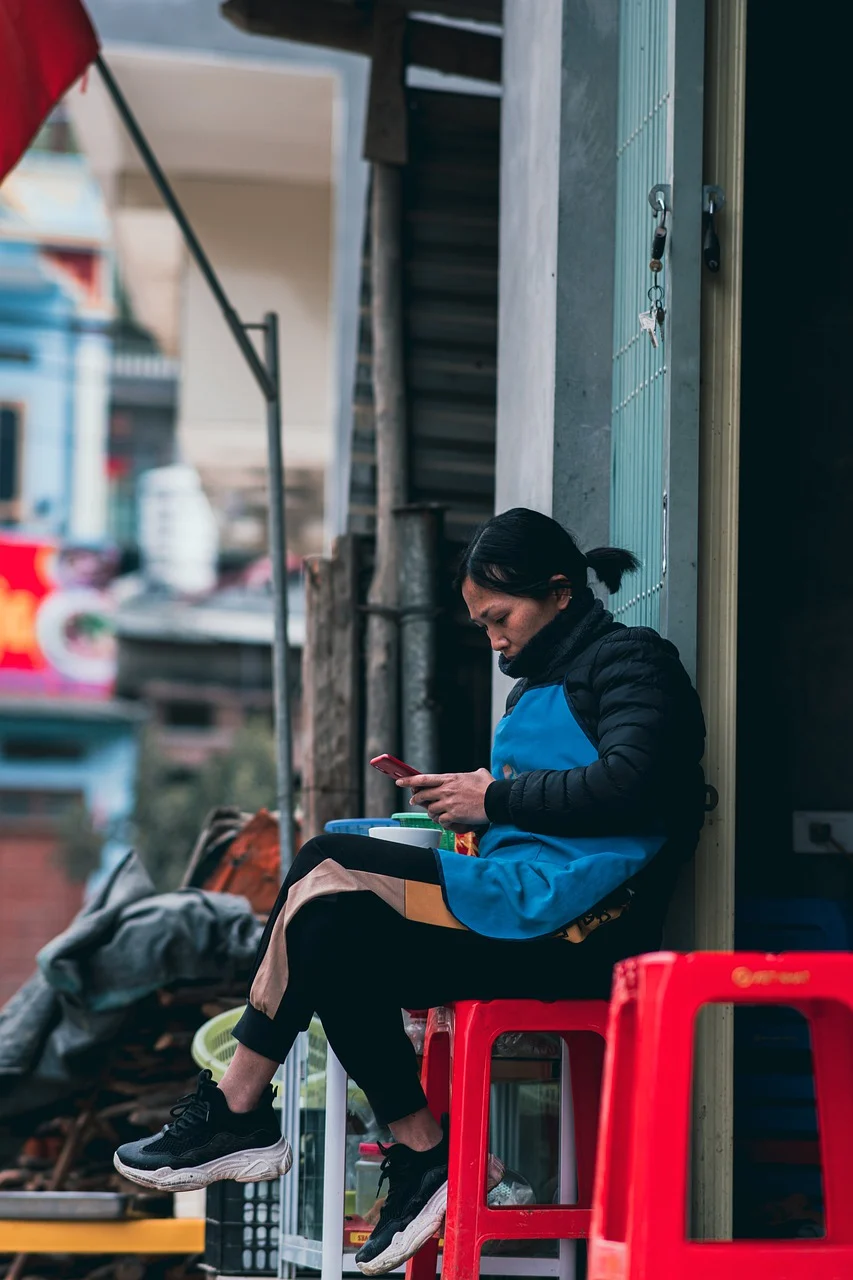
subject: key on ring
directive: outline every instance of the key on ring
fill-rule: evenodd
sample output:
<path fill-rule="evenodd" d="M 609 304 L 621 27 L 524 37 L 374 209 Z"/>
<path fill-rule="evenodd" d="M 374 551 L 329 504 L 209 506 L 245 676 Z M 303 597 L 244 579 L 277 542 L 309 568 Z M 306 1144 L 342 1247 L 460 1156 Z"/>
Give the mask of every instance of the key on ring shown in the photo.
<path fill-rule="evenodd" d="M 639 318 L 641 331 L 648 333 L 653 348 L 659 347 L 659 342 L 656 331 L 656 316 L 653 309 L 648 312 L 643 312 L 639 314 Z"/>
<path fill-rule="evenodd" d="M 655 321 L 660 337 L 660 341 L 663 342 L 664 336 L 664 325 L 666 317 L 666 311 L 662 304 L 658 304 L 655 313 Z"/>

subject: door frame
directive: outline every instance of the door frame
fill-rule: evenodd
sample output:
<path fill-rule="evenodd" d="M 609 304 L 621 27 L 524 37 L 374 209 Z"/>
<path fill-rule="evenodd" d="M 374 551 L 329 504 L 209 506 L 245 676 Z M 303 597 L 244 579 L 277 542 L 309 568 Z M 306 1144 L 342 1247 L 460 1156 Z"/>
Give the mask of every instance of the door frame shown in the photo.
<path fill-rule="evenodd" d="M 719 799 L 703 830 L 693 872 L 693 946 L 700 950 L 733 950 L 735 941 L 735 860 L 737 629 L 742 270 L 747 0 L 706 0 L 705 83 L 703 181 L 723 188 L 727 200 L 718 226 L 722 247 L 721 272 L 713 276 L 702 266 L 699 476 L 697 682 L 708 726 L 705 772 Z M 701 1239 L 730 1239 L 732 1223 L 733 1094 L 733 1007 L 717 1006 L 698 1025 L 695 1081 L 692 1201 L 694 1231 Z"/>

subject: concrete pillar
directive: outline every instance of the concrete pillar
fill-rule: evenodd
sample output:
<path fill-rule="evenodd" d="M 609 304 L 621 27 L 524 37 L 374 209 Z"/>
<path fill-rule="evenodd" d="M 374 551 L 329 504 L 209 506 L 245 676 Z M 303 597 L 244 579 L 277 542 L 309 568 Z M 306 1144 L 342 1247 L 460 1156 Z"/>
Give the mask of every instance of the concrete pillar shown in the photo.
<path fill-rule="evenodd" d="M 562 17 L 564 0 L 508 0 L 504 8 L 499 271 L 498 401 L 496 455 L 496 511 L 521 504 L 552 511 L 555 370 L 557 333 L 556 284 L 558 241 Z"/>
<path fill-rule="evenodd" d="M 618 0 L 506 0 L 504 19 L 504 73 L 502 115 L 499 354 L 496 465 L 496 511 L 521 504 L 548 512 L 570 528 L 584 548 L 609 542 L 610 435 L 618 79 Z M 495 680 L 495 712 L 502 707 L 508 682 Z"/>

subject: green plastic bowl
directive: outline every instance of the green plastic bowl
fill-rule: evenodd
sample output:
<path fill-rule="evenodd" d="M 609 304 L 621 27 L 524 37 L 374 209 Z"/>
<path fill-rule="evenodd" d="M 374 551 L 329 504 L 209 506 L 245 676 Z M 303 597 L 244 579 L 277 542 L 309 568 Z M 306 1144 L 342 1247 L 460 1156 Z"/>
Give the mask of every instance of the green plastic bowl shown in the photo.
<path fill-rule="evenodd" d="M 392 819 L 404 827 L 423 829 L 441 829 L 439 825 L 430 819 L 426 813 L 411 812 L 393 814 Z"/>

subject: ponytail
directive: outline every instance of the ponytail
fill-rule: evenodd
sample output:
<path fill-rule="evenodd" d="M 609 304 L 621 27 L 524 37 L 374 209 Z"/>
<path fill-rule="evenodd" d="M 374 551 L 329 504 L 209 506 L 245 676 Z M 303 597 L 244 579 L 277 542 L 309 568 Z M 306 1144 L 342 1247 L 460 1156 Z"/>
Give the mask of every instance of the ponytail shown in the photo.
<path fill-rule="evenodd" d="M 620 588 L 624 574 L 635 572 L 640 566 L 640 562 L 631 552 L 621 548 L 611 547 L 599 547 L 586 553 L 586 561 L 598 580 L 604 585 L 611 594 L 617 592 Z"/>
<path fill-rule="evenodd" d="M 587 571 L 589 567 L 611 593 L 618 591 L 624 574 L 636 570 L 640 563 L 630 551 L 612 547 L 596 548 L 584 555 L 572 535 L 557 522 L 542 513 L 523 508 L 515 508 L 492 518 L 479 529 L 461 558 L 457 581 L 458 586 L 468 579 L 483 587 L 516 596 L 543 599 L 555 592 L 555 578 L 563 578 L 577 592 L 587 587 Z"/>

